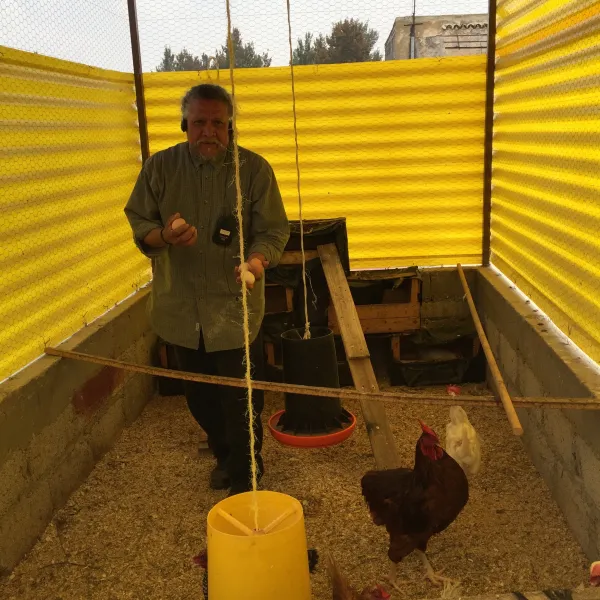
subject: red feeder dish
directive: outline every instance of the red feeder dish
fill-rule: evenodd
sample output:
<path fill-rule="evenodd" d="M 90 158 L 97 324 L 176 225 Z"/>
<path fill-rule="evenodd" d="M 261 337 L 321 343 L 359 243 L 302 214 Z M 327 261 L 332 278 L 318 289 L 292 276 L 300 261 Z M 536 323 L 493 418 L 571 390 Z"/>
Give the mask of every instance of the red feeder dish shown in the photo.
<path fill-rule="evenodd" d="M 356 424 L 356 417 L 351 413 L 346 411 L 350 418 L 349 424 L 344 428 L 330 433 L 317 435 L 305 434 L 301 434 L 295 435 L 291 433 L 286 433 L 282 431 L 278 427 L 280 417 L 284 414 L 285 410 L 280 410 L 269 418 L 268 425 L 272 436 L 283 445 L 301 448 L 320 448 L 327 447 L 339 444 L 349 438 L 355 430 Z"/>

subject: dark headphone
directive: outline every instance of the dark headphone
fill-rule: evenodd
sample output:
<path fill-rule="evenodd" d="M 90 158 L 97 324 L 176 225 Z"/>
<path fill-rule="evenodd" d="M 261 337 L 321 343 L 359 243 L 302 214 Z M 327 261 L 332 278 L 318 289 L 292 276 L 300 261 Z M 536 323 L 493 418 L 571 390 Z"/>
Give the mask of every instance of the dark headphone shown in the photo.
<path fill-rule="evenodd" d="M 182 131 L 183 132 L 187 132 L 187 120 L 186 118 L 182 118 L 180 126 Z M 231 137 L 233 134 L 233 126 L 231 118 L 228 122 L 228 130 Z"/>

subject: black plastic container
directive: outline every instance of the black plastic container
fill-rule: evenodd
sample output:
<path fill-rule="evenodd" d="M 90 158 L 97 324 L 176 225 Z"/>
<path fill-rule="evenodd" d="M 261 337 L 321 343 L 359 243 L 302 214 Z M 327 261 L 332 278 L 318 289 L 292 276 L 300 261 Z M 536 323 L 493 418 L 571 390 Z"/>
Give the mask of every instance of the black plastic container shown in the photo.
<path fill-rule="evenodd" d="M 303 339 L 304 327 L 286 331 L 281 336 L 282 346 L 283 378 L 285 383 L 334 388 L 339 388 L 338 362 L 332 330 L 325 327 L 310 327 L 310 339 Z M 340 399 L 287 393 L 285 397 L 285 411 L 279 419 L 278 429 L 287 433 L 310 435 L 324 435 L 345 428 L 350 421 L 350 415 L 343 409 Z"/>

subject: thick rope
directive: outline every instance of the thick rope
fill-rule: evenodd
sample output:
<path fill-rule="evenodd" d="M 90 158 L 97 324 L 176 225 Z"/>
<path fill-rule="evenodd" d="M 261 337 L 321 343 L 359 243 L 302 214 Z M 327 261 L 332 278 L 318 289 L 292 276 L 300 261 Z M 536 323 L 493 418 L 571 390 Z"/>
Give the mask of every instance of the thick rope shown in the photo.
<path fill-rule="evenodd" d="M 301 194 L 300 185 L 299 150 L 298 146 L 297 125 L 295 85 L 293 61 L 293 52 L 292 37 L 290 0 L 286 0 L 287 6 L 288 29 L 290 61 L 292 92 L 293 120 L 294 125 L 295 153 L 297 177 L 297 185 L 299 212 L 300 232 L 302 265 L 302 272 L 304 295 L 305 328 L 304 339 L 308 339 L 311 337 L 310 330 L 310 325 L 308 313 L 308 295 L 306 279 L 306 264 L 304 244 L 304 237 Z"/>
<path fill-rule="evenodd" d="M 252 506 L 254 517 L 255 529 L 258 530 L 257 464 L 255 454 L 254 412 L 252 400 L 252 389 L 249 322 L 249 315 L 245 274 L 241 270 L 243 321 L 243 325 L 245 352 L 245 363 L 246 367 L 245 378 L 247 389 L 251 468 L 252 490 Z M 237 118 L 237 106 L 235 92 L 234 69 L 235 53 L 232 38 L 232 30 L 230 6 L 230 1 L 226 0 L 228 27 L 229 67 L 232 92 L 233 110 L 233 137 L 236 191 L 237 195 L 237 209 L 236 213 L 239 231 L 239 242 L 241 267 L 244 268 L 245 256 L 243 221 L 242 196 L 240 178 L 240 167 L 238 143 Z"/>

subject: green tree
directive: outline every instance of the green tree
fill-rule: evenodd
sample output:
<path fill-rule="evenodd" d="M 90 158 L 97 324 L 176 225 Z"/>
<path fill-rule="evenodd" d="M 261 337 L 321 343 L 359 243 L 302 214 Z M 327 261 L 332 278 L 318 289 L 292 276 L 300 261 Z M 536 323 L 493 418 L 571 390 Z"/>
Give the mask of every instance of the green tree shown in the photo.
<path fill-rule="evenodd" d="M 233 28 L 231 37 L 232 39 L 235 57 L 235 68 L 248 68 L 269 67 L 272 61 L 267 52 L 260 54 L 256 52 L 253 42 L 249 42 L 244 45 L 239 28 Z M 226 40 L 225 44 L 216 53 L 216 58 L 220 69 L 230 68 L 230 58 L 228 45 Z"/>
<path fill-rule="evenodd" d="M 379 61 L 383 59 L 379 50 L 373 50 L 379 36 L 378 32 L 369 28 L 368 23 L 353 19 L 345 19 L 345 20 L 334 23 L 330 34 L 326 36 L 320 34 L 316 39 L 311 32 L 306 34 L 304 40 L 299 38 L 293 53 L 293 64 L 317 64 Z"/>
<path fill-rule="evenodd" d="M 334 63 L 365 62 L 370 61 L 382 61 L 382 56 L 378 50 L 373 53 L 373 49 L 379 37 L 379 33 L 368 27 L 368 23 L 359 21 L 354 19 L 346 19 L 346 20 L 338 22 L 333 25 L 331 34 L 326 38 L 329 51 L 329 62 Z"/>
<path fill-rule="evenodd" d="M 165 46 L 163 58 L 156 71 L 198 71 L 217 67 L 221 69 L 228 69 L 230 64 L 228 44 L 226 39 L 225 44 L 210 57 L 204 52 L 200 58 L 191 54 L 185 47 L 176 55 L 172 51 L 169 46 Z M 253 41 L 244 44 L 239 29 L 235 27 L 232 31 L 232 39 L 235 55 L 235 68 L 269 67 L 272 61 L 267 52 L 260 54 L 256 52 Z"/>
<path fill-rule="evenodd" d="M 201 59 L 197 56 L 192 55 L 185 47 L 176 55 L 174 54 L 169 46 L 165 46 L 162 62 L 157 66 L 156 70 L 161 72 L 170 71 L 193 71 L 204 70 L 208 68 L 209 57 L 203 54 Z"/>
<path fill-rule="evenodd" d="M 163 72 L 170 71 L 176 71 L 176 61 L 175 56 L 169 46 L 165 46 L 162 60 L 160 64 L 156 67 L 156 71 Z"/>
<path fill-rule="evenodd" d="M 328 62 L 328 49 L 326 39 L 322 33 L 315 39 L 312 33 L 306 33 L 304 40 L 298 38 L 297 46 L 293 51 L 293 64 L 303 65 L 314 64 L 323 64 Z"/>

